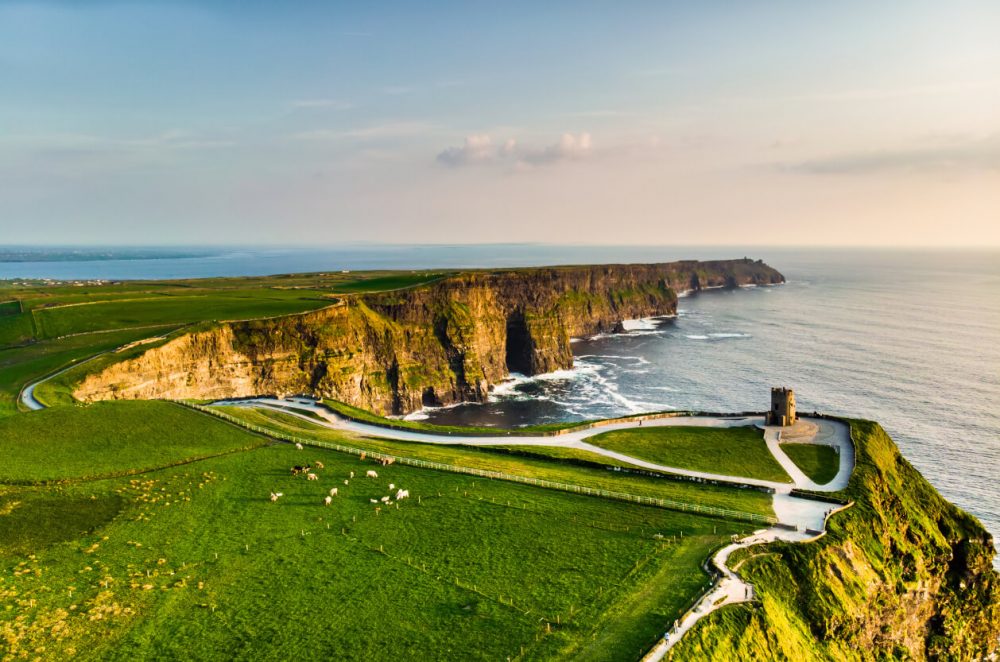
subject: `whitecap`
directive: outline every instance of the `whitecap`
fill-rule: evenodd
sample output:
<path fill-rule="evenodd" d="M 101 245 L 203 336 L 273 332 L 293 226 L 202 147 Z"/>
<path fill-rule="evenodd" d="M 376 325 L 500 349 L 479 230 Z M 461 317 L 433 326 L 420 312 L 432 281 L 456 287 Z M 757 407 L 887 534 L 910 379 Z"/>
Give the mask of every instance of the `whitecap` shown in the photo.
<path fill-rule="evenodd" d="M 659 322 L 658 318 L 649 317 L 645 318 L 622 320 L 622 327 L 627 331 L 643 331 L 654 330 L 659 326 Z"/>

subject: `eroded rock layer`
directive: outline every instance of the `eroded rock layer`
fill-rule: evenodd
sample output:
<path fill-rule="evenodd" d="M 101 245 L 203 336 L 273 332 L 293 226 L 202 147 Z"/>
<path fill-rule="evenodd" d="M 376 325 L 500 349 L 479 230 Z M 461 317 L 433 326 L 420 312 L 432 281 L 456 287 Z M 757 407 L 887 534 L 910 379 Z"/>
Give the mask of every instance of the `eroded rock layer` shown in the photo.
<path fill-rule="evenodd" d="M 536 374 L 572 367 L 571 337 L 614 331 L 622 320 L 676 314 L 677 292 L 716 287 L 779 284 L 784 276 L 762 262 L 745 259 L 707 262 L 686 261 L 662 264 L 564 267 L 462 273 L 420 288 L 347 297 L 336 305 L 310 313 L 263 320 L 224 323 L 207 330 L 188 333 L 87 376 L 75 389 L 78 399 L 225 398 L 269 394 L 313 393 L 386 414 L 406 413 L 424 406 L 485 399 L 491 387 L 512 372 Z"/>

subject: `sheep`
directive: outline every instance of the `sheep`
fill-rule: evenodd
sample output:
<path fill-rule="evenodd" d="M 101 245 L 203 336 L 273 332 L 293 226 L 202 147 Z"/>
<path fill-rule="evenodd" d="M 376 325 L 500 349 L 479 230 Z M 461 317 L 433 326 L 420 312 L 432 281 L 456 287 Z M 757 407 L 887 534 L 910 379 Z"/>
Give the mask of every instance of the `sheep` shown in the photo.
<path fill-rule="evenodd" d="M 329 506 L 332 502 L 332 497 L 327 495 L 324 499 L 324 504 L 325 506 Z"/>
<path fill-rule="evenodd" d="M 297 450 L 303 450 L 303 445 L 300 443 L 296 442 L 295 446 Z"/>
<path fill-rule="evenodd" d="M 322 462 L 318 461 L 317 460 L 314 464 L 314 466 L 318 469 L 323 469 L 325 468 Z"/>
<path fill-rule="evenodd" d="M 371 478 L 378 478 L 378 475 L 376 471 L 372 470 L 368 470 L 366 474 L 366 477 Z"/>
<path fill-rule="evenodd" d="M 318 475 L 314 473 L 308 473 L 307 476 L 307 480 L 311 481 L 315 481 L 318 480 Z"/>
<path fill-rule="evenodd" d="M 355 472 L 353 471 L 351 471 L 348 477 L 353 479 L 355 476 Z"/>
<path fill-rule="evenodd" d="M 345 479 L 344 482 L 344 484 L 345 486 L 349 484 L 349 481 Z"/>
<path fill-rule="evenodd" d="M 276 502 L 279 498 L 283 496 L 283 493 L 277 492 L 278 493 L 272 492 L 270 494 L 270 498 L 271 502 Z"/>
<path fill-rule="evenodd" d="M 398 501 L 409 497 L 409 493 L 408 490 L 399 489 L 394 497 Z"/>
<path fill-rule="evenodd" d="M 395 485 L 392 483 L 391 482 L 388 486 L 388 487 L 390 490 L 395 489 Z"/>
<path fill-rule="evenodd" d="M 380 500 L 384 503 L 389 503 L 391 498 L 390 496 L 383 496 Z"/>
<path fill-rule="evenodd" d="M 370 503 L 374 504 L 378 504 L 379 502 L 378 500 L 374 499 L 370 499 Z"/>
<path fill-rule="evenodd" d="M 307 473 L 311 470 L 311 466 L 307 465 L 305 466 L 295 465 L 291 470 L 292 475 L 297 475 L 301 473 Z"/>
<path fill-rule="evenodd" d="M 365 452 L 361 452 L 360 455 L 360 460 L 362 460 L 362 461 L 366 459 L 366 454 Z"/>
<path fill-rule="evenodd" d="M 337 496 L 339 491 L 338 488 L 331 488 L 328 494 L 332 497 L 333 496 Z"/>

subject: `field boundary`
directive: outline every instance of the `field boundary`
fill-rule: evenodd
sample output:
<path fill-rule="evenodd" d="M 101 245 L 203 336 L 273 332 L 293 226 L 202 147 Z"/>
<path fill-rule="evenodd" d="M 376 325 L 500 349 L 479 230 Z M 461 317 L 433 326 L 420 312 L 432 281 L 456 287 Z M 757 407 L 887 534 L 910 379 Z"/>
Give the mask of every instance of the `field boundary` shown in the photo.
<path fill-rule="evenodd" d="M 382 453 L 334 443 L 299 437 L 249 423 L 229 414 L 201 405 L 178 401 L 182 405 L 229 422 L 249 430 L 275 439 L 312 446 L 379 460 L 386 460 L 404 465 L 463 474 L 530 485 L 543 488 L 609 499 L 722 518 L 761 524 L 777 524 L 777 518 L 769 516 L 724 508 L 606 490 L 500 472 L 435 462 Z"/>

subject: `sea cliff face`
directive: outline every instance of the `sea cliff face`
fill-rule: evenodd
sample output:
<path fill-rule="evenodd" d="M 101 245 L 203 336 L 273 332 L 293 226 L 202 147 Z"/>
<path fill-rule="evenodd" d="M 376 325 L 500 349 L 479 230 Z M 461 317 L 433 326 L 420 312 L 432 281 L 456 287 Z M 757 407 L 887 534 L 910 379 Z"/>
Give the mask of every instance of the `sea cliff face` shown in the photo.
<path fill-rule="evenodd" d="M 74 391 L 79 400 L 177 398 L 211 399 L 269 394 L 313 393 L 385 414 L 407 413 L 423 406 L 485 400 L 491 387 L 512 372 L 536 374 L 572 367 L 571 337 L 614 331 L 624 319 L 676 314 L 677 292 L 713 288 L 784 283 L 783 275 L 762 262 L 745 259 L 707 262 L 688 261 L 660 264 L 563 267 L 463 273 L 419 288 L 346 297 L 337 305 L 305 314 L 264 320 L 224 323 L 207 330 L 189 333 L 87 376 Z"/>
<path fill-rule="evenodd" d="M 670 651 L 669 659 L 848 660 L 914 659 L 955 660 L 991 659 L 1000 649 L 1000 577 L 993 567 L 994 548 L 991 536 L 975 518 L 945 500 L 902 456 L 883 428 L 869 421 L 851 421 L 857 461 L 850 484 L 841 496 L 855 504 L 829 519 L 827 535 L 811 543 L 778 543 L 745 549 L 742 558 L 730 558 L 731 566 L 753 585 L 760 603 L 727 607 L 708 616 Z"/>

